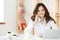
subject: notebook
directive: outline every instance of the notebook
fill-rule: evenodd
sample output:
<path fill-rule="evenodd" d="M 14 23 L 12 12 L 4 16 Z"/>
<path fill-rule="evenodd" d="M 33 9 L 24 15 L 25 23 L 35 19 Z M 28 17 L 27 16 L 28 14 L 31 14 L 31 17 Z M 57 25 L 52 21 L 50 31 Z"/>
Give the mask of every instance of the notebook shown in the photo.
<path fill-rule="evenodd" d="M 54 29 L 52 30 L 48 30 L 44 31 L 43 36 L 43 38 L 60 38 L 60 29 Z"/>

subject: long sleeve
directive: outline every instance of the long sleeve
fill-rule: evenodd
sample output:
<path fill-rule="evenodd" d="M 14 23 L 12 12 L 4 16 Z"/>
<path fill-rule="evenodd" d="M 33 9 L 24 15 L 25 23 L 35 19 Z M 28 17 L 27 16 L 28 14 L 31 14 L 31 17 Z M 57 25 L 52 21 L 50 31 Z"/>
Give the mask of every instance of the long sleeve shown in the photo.
<path fill-rule="evenodd" d="M 52 28 L 53 29 L 58 29 L 57 24 L 56 26 L 56 22 L 55 24 L 53 20 L 52 22 L 51 20 L 50 25 Z"/>
<path fill-rule="evenodd" d="M 34 26 L 33 27 L 34 23 L 32 20 L 30 20 L 27 26 L 24 31 L 24 35 L 30 35 Z"/>

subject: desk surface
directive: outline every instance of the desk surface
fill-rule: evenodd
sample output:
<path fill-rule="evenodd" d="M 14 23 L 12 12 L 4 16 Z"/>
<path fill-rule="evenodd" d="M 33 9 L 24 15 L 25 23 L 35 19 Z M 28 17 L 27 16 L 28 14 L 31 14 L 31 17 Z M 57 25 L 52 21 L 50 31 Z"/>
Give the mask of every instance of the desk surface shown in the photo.
<path fill-rule="evenodd" d="M 12 37 L 12 40 L 60 40 L 60 38 L 50 39 L 46 38 L 48 39 L 38 37 L 36 36 L 24 37 L 26 35 L 21 35 L 18 37 Z"/>
<path fill-rule="evenodd" d="M 36 36 L 24 37 L 24 35 L 20 35 L 18 36 L 12 36 L 12 40 L 60 40 L 60 38 L 51 39 L 47 39 L 36 37 Z M 9 40 L 7 36 L 2 36 L 1 38 L 0 36 L 0 40 Z"/>

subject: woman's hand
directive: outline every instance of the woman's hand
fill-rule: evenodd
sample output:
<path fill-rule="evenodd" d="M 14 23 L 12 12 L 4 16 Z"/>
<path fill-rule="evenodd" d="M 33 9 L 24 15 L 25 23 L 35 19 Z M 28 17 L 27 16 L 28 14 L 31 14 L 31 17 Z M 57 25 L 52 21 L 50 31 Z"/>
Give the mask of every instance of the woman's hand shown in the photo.
<path fill-rule="evenodd" d="M 43 36 L 43 34 L 41 32 L 39 36 L 41 39 Z"/>
<path fill-rule="evenodd" d="M 38 15 L 36 15 L 35 19 L 35 23 L 36 23 L 38 19 Z"/>

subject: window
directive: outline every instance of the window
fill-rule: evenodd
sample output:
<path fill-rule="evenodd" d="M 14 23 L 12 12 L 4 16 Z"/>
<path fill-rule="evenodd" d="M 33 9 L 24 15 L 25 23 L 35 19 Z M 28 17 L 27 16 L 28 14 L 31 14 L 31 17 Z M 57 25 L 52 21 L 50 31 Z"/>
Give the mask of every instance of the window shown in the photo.
<path fill-rule="evenodd" d="M 0 0 L 0 24 L 4 24 L 4 0 Z"/>

